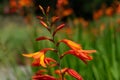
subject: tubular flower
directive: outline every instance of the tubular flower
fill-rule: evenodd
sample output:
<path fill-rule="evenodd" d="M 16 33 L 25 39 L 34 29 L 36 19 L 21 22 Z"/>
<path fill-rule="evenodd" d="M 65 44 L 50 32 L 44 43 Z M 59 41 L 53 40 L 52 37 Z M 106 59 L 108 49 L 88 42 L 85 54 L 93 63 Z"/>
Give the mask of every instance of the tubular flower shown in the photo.
<path fill-rule="evenodd" d="M 46 70 L 44 69 L 37 71 L 33 77 L 32 75 L 32 80 L 56 80 L 54 77 L 49 75 L 45 74 Z"/>
<path fill-rule="evenodd" d="M 46 67 L 46 64 L 49 64 L 50 62 L 54 62 L 56 61 L 50 58 L 45 58 L 45 53 L 49 50 L 55 50 L 52 48 L 46 48 L 39 51 L 39 52 L 28 54 L 23 54 L 23 56 L 28 57 L 33 57 L 34 59 L 33 63 L 31 64 L 34 66 L 39 66 Z"/>
<path fill-rule="evenodd" d="M 53 33 L 53 37 L 56 33 L 56 32 L 63 28 L 65 25 L 66 24 L 62 24 L 58 26 Z"/>
<path fill-rule="evenodd" d="M 82 50 L 82 47 L 78 44 L 70 40 L 64 39 L 59 42 L 63 42 L 69 46 L 72 50 L 70 50 L 66 52 L 63 54 L 62 54 L 61 58 L 65 56 L 67 54 L 71 54 L 77 57 L 83 61 L 85 63 L 87 63 L 88 60 L 92 60 L 92 56 L 89 56 L 90 53 L 93 53 L 97 51 L 95 50 Z"/>
<path fill-rule="evenodd" d="M 57 63 L 54 59 L 50 58 L 44 58 L 44 62 L 43 63 L 45 64 L 45 68 L 47 64 L 48 65 L 51 67 L 58 65 L 57 64 Z M 32 66 L 42 66 L 40 63 L 40 59 L 35 59 L 32 64 Z M 53 62 L 53 63 L 52 64 L 52 62 Z M 44 66 L 43 65 L 43 67 L 44 67 Z"/>
<path fill-rule="evenodd" d="M 55 16 L 54 16 L 51 18 L 52 24 L 56 22 L 56 21 L 60 19 L 59 17 Z"/>
<path fill-rule="evenodd" d="M 52 42 L 55 42 L 53 40 L 47 37 L 43 36 L 36 38 L 36 41 L 44 40 L 48 40 Z"/>
<path fill-rule="evenodd" d="M 73 77 L 77 79 L 78 80 L 83 80 L 81 76 L 74 70 L 69 68 L 65 68 L 61 70 L 62 75 L 65 76 L 63 75 L 68 74 Z M 55 73 L 60 75 L 61 78 L 60 70 L 56 70 Z"/>
<path fill-rule="evenodd" d="M 53 76 L 47 75 L 34 75 L 32 78 L 32 80 L 56 80 Z"/>
<path fill-rule="evenodd" d="M 77 57 L 83 61 L 83 62 L 87 64 L 88 59 L 89 60 L 92 60 L 93 59 L 92 56 L 89 56 L 90 53 L 93 53 L 97 51 L 95 50 L 70 50 L 68 51 L 63 54 L 62 54 L 61 58 L 65 56 L 67 54 L 71 54 Z"/>
<path fill-rule="evenodd" d="M 59 41 L 58 46 L 60 42 L 62 42 L 69 46 L 71 49 L 76 50 L 82 50 L 82 49 L 81 45 L 76 43 L 72 41 L 67 39 L 62 39 L 64 40 Z"/>

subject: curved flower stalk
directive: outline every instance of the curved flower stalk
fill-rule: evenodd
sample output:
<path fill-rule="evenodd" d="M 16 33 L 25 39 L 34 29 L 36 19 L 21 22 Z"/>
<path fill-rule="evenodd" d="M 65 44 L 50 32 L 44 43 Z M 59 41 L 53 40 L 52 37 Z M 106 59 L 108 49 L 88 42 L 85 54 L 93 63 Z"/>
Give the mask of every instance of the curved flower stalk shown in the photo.
<path fill-rule="evenodd" d="M 59 17 L 55 16 L 54 15 L 51 19 L 47 19 L 49 18 L 48 16 L 49 10 L 50 12 L 50 8 L 49 6 L 45 12 L 44 8 L 41 6 L 39 6 L 39 7 L 44 15 L 45 17 L 38 16 L 38 17 L 40 20 L 40 22 L 43 26 L 45 28 L 50 32 L 51 37 L 41 36 L 37 38 L 36 37 L 36 41 L 46 40 L 50 41 L 55 45 L 55 49 L 53 48 L 45 48 L 37 52 L 28 54 L 23 54 L 23 56 L 33 58 L 32 66 L 37 66 L 37 67 L 41 66 L 46 70 L 42 70 L 42 69 L 37 72 L 32 78 L 32 80 L 68 80 L 65 77 L 66 73 L 67 74 L 73 77 L 77 80 L 83 80 L 83 79 L 74 69 L 66 68 L 62 68 L 61 66 L 62 62 L 61 61 L 64 56 L 68 54 L 71 54 L 82 60 L 85 63 L 87 63 L 88 60 L 92 60 L 92 57 L 88 54 L 94 53 L 92 52 L 96 52 L 96 50 L 83 50 L 80 44 L 78 44 L 70 40 L 66 39 L 61 40 L 57 42 L 54 40 L 58 31 L 65 27 L 65 24 L 62 24 L 54 28 L 51 27 L 55 24 L 55 21 L 56 23 L 59 19 Z M 67 51 L 62 54 L 60 54 L 58 49 L 59 45 L 61 42 L 65 43 L 69 48 L 70 46 L 70 50 Z M 55 73 L 59 75 L 59 78 L 55 78 L 54 76 L 50 75 L 49 75 L 46 73 L 48 68 L 53 67 L 55 66 L 59 68 L 56 71 L 55 69 Z M 53 51 L 57 54 L 58 60 L 54 60 L 53 58 L 48 57 L 47 58 L 45 54 L 49 51 Z M 52 21 L 49 21 L 50 20 Z"/>

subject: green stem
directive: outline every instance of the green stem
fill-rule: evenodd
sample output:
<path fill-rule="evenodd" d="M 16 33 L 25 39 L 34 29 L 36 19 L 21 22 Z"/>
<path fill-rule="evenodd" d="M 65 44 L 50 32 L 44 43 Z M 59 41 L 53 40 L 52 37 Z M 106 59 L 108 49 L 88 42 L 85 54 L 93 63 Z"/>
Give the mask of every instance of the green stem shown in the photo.
<path fill-rule="evenodd" d="M 61 62 L 59 50 L 56 42 L 55 41 L 54 36 L 52 36 L 53 42 L 54 40 L 55 48 L 57 51 L 56 53 L 58 57 L 58 65 L 62 79 L 63 80 L 64 80 L 64 78 L 62 74 L 61 67 Z"/>
<path fill-rule="evenodd" d="M 52 29 L 51 31 L 52 26 L 49 22 L 48 17 L 49 16 L 45 15 L 47 23 L 48 27 L 49 25 L 50 31 L 48 30 L 50 33 L 52 37 L 53 42 L 55 46 L 56 51 L 57 49 L 56 53 L 58 57 L 58 65 L 62 79 L 63 80 L 64 80 L 64 78 L 62 74 L 61 67 L 61 62 L 59 50 L 56 42 L 55 41 L 55 37 L 52 35 L 53 31 Z"/>

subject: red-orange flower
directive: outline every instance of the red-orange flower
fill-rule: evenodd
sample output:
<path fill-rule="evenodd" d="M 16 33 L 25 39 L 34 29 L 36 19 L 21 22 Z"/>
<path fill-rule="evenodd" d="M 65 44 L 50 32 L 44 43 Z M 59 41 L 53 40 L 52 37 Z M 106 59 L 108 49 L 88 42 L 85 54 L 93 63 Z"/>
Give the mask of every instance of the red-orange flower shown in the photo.
<path fill-rule="evenodd" d="M 32 0 L 19 0 L 18 3 L 20 7 L 24 7 L 24 6 L 28 7 L 32 6 Z"/>
<path fill-rule="evenodd" d="M 59 21 L 59 17 L 55 16 L 54 15 L 51 19 L 52 24 L 56 22 L 58 19 Z"/>
<path fill-rule="evenodd" d="M 56 62 L 54 59 L 50 58 L 45 58 L 45 53 L 49 50 L 55 50 L 52 48 L 46 48 L 39 51 L 39 52 L 28 54 L 23 54 L 23 56 L 28 57 L 33 57 L 34 59 L 33 63 L 31 64 L 34 66 L 39 66 L 46 67 L 46 65 L 49 65 L 51 61 L 52 62 Z"/>
<path fill-rule="evenodd" d="M 81 45 L 76 43 L 72 41 L 67 39 L 62 39 L 64 40 L 59 41 L 58 46 L 60 42 L 63 42 L 71 48 L 71 49 L 76 50 L 82 50 L 82 49 Z"/>
<path fill-rule="evenodd" d="M 34 75 L 32 78 L 32 80 L 56 80 L 53 76 L 47 75 Z"/>
<path fill-rule="evenodd" d="M 62 24 L 58 26 L 53 33 L 53 37 L 56 33 L 56 32 L 63 28 L 65 25 L 66 24 Z"/>
<path fill-rule="evenodd" d="M 57 63 L 54 59 L 50 58 L 44 58 L 44 59 L 45 68 L 47 64 L 50 68 L 51 67 L 58 65 L 57 64 Z M 32 66 L 42 66 L 40 63 L 40 59 L 36 59 L 32 62 Z M 44 66 L 43 65 L 43 67 L 44 67 Z"/>
<path fill-rule="evenodd" d="M 48 40 L 52 42 L 55 42 L 53 40 L 47 37 L 43 36 L 36 38 L 36 41 L 44 40 Z"/>
<path fill-rule="evenodd" d="M 61 58 L 65 56 L 67 54 L 71 54 L 77 57 L 83 61 L 85 63 L 87 63 L 88 60 L 92 60 L 92 56 L 88 55 L 91 53 L 93 53 L 97 51 L 95 50 L 83 50 L 81 46 L 78 44 L 70 40 L 64 39 L 59 42 L 63 42 L 71 48 L 73 50 L 70 50 L 66 52 L 63 54 L 62 54 Z"/>
<path fill-rule="evenodd" d="M 65 56 L 67 54 L 71 54 L 77 57 L 83 61 L 85 63 L 87 63 L 88 60 L 92 60 L 93 59 L 92 56 L 88 55 L 91 53 L 96 52 L 96 50 L 70 50 L 68 51 L 63 54 L 62 54 L 61 58 Z"/>
<path fill-rule="evenodd" d="M 69 68 L 65 68 L 61 70 L 61 72 L 60 74 L 60 70 L 56 70 L 55 73 L 61 75 L 62 72 L 63 77 L 66 73 L 75 78 L 78 80 L 83 80 L 81 76 L 82 75 L 80 75 L 74 70 Z"/>
<path fill-rule="evenodd" d="M 32 75 L 32 80 L 55 80 L 57 79 L 52 76 L 45 74 L 46 70 L 47 69 L 43 69 L 38 71 L 37 71 L 33 77 Z"/>

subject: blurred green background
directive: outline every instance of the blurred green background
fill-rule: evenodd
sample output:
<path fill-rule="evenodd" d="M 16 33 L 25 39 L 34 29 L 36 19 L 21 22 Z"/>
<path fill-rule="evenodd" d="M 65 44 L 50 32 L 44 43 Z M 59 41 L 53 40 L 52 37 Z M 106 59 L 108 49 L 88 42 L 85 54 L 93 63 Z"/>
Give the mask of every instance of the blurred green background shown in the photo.
<path fill-rule="evenodd" d="M 120 64 L 120 11 L 120 3 L 117 1 L 115 2 L 111 0 L 101 1 L 103 0 L 93 0 L 95 6 L 100 6 L 99 8 L 93 7 L 94 8 L 90 12 L 89 5 L 93 5 L 94 4 L 88 4 L 89 1 L 80 1 L 84 3 L 84 11 L 82 10 L 78 10 L 78 14 L 75 9 L 78 7 L 72 7 L 76 4 L 71 4 L 71 2 L 69 2 L 74 0 L 69 0 L 69 1 L 67 5 L 64 1 L 60 5 L 60 7 L 57 7 L 51 10 L 55 11 L 51 13 L 60 16 L 61 20 L 60 22 L 63 22 L 67 24 L 65 28 L 58 32 L 56 36 L 56 40 L 60 40 L 65 38 L 70 39 L 82 45 L 84 50 L 85 49 L 94 49 L 98 51 L 92 55 L 94 60 L 90 61 L 89 61 L 87 65 L 82 62 L 82 61 L 71 55 L 67 55 L 62 61 L 62 68 L 67 67 L 75 69 L 75 70 L 83 76 L 84 80 L 120 80 L 120 68 L 119 70 Z M 19 2 L 16 0 L 1 0 L 0 3 L 0 80 L 31 80 L 31 76 L 35 73 L 36 68 L 31 67 L 31 59 L 26 58 L 21 55 L 23 53 L 31 53 L 47 47 L 53 47 L 52 43 L 48 41 L 44 41 L 36 42 L 35 39 L 40 36 L 50 36 L 46 29 L 42 27 L 39 23 L 39 21 L 36 17 L 36 14 L 42 15 L 38 8 L 36 7 L 38 4 L 42 4 L 45 9 L 47 5 L 46 2 L 48 0 L 43 1 L 41 0 L 37 5 L 34 1 L 36 0 L 19 0 L 22 2 Z M 60 44 L 59 49 L 61 53 L 69 49 L 66 45 L 62 44 Z M 59 15 L 59 14 L 55 12 L 61 10 L 66 14 Z M 58 5 L 57 1 L 53 0 L 53 1 L 49 2 L 49 4 L 54 3 L 52 4 Z M 75 80 L 75 79 L 69 76 L 66 76 L 67 80 Z M 51 57 L 56 58 L 57 57 L 52 55 L 54 54 L 50 54 L 46 55 Z M 14 1 L 16 1 L 17 1 L 17 4 L 19 3 L 19 7 L 18 7 Z M 103 2 L 107 6 L 101 6 Z M 51 69 L 52 74 L 54 69 Z M 87 13 L 87 8 L 89 13 L 88 15 Z M 85 13 L 87 15 L 82 15 Z M 75 0 L 78 1 L 79 3 L 79 0 Z M 11 6 L 12 3 L 12 8 Z M 14 3 L 14 8 L 13 6 Z"/>

